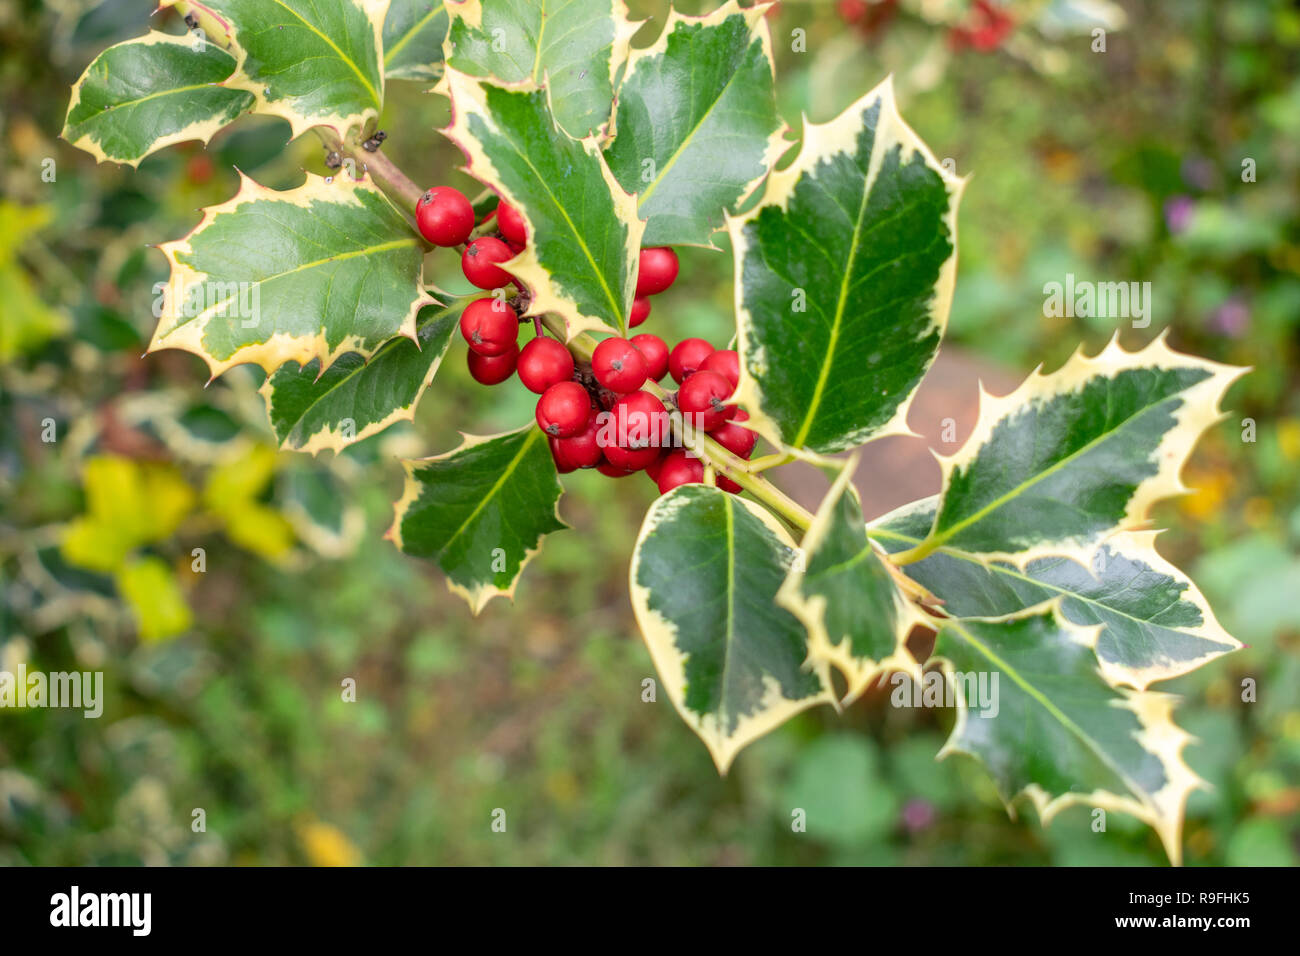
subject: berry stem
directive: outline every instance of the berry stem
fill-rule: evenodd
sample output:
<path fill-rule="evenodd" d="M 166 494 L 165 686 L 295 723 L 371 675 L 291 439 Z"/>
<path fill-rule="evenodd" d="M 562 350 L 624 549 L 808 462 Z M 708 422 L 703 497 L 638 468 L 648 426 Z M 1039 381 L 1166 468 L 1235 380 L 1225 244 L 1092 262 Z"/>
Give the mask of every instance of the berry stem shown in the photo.
<path fill-rule="evenodd" d="M 788 464 L 796 460 L 795 456 L 785 453 L 777 452 L 754 459 L 749 462 L 749 470 L 754 473 L 761 472 L 770 468 Z"/>
<path fill-rule="evenodd" d="M 315 127 L 315 131 L 327 150 L 335 152 L 354 161 L 358 172 L 365 172 L 393 202 L 408 215 L 413 216 L 423 190 L 400 170 L 396 165 L 381 152 L 371 152 L 364 149 L 361 143 L 352 138 L 345 141 L 332 130 L 324 127 Z"/>

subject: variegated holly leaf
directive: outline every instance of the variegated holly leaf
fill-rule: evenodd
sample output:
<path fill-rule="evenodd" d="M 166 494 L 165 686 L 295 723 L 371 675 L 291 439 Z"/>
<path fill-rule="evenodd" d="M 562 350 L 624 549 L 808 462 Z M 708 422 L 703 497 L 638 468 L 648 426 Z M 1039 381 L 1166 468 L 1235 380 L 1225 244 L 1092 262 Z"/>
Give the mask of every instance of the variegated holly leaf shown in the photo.
<path fill-rule="evenodd" d="M 1007 562 L 991 561 L 950 546 L 940 547 L 927 558 L 904 567 L 906 574 L 944 601 L 943 610 L 954 617 L 988 617 L 1009 615 L 1057 598 L 1066 619 L 1079 626 L 1102 625 L 1096 646 L 1101 671 L 1109 682 L 1144 689 L 1155 681 L 1177 677 L 1242 646 L 1221 627 L 1204 596 L 1189 578 L 1155 552 L 1155 531 L 1120 532 L 1099 545 L 1087 565 L 1061 556 L 1039 557 L 1021 569 Z M 932 497 L 879 520 L 869 532 L 887 551 L 896 552 L 919 545 L 932 525 L 937 499 Z"/>
<path fill-rule="evenodd" d="M 706 744 L 720 772 L 725 773 L 738 751 L 800 711 L 820 703 L 834 703 L 834 695 L 823 673 L 805 667 L 808 652 L 806 631 L 798 619 L 774 602 L 795 556 L 793 543 L 779 522 L 755 503 L 701 484 L 687 484 L 658 499 L 647 513 L 634 549 L 630 573 L 630 588 L 635 615 L 661 680 L 679 714 Z"/>
<path fill-rule="evenodd" d="M 152 32 L 145 36 L 112 46 L 96 57 L 74 86 L 62 138 L 99 159 L 135 166 L 146 156 L 169 145 L 189 140 L 207 143 L 214 134 L 253 106 L 253 94 L 219 86 L 235 69 L 235 58 L 219 47 L 195 37 Z"/>
<path fill-rule="evenodd" d="M 558 516 L 558 500 L 562 490 L 544 432 L 531 424 L 523 429 L 489 437 L 467 436 L 459 447 L 440 456 L 403 462 L 407 475 L 404 494 L 395 507 L 395 520 L 387 535 L 403 553 L 436 561 L 447 576 L 449 589 L 466 599 L 475 615 L 496 595 L 512 596 L 522 569 L 540 548 L 543 535 L 569 527 Z"/>
<path fill-rule="evenodd" d="M 435 80 L 441 75 L 443 60 L 443 45 L 448 29 L 448 16 L 443 0 L 392 0 L 384 21 L 383 36 L 383 60 L 385 77 L 421 81 Z"/>
<path fill-rule="evenodd" d="M 981 393 L 980 416 L 972 436 L 953 457 L 939 457 L 945 481 L 933 527 L 923 543 L 898 558 L 913 561 L 944 545 L 1023 566 L 1032 559 L 1051 554 L 1074 557 L 1086 564 L 1096 543 L 1118 530 L 1140 528 L 1154 502 L 1185 492 L 1179 473 L 1201 433 L 1221 418 L 1218 403 L 1228 386 L 1245 371 L 1172 351 L 1162 337 L 1136 353 L 1125 352 L 1116 339 L 1093 359 L 1079 351 L 1058 371 L 1048 376 L 1036 371 L 1014 393 L 998 399 Z"/>
<path fill-rule="evenodd" d="M 354 490 L 333 470 L 301 459 L 305 464 L 285 469 L 277 478 L 277 499 L 286 518 L 297 536 L 317 553 L 328 558 L 341 558 L 353 553 L 365 530 L 365 516 L 354 495 Z"/>
<path fill-rule="evenodd" d="M 340 357 L 322 374 L 318 359 L 305 366 L 287 363 L 268 376 L 260 391 L 266 401 L 270 422 L 281 447 L 315 454 L 326 448 L 338 451 L 381 431 L 397 421 L 413 419 L 418 400 L 432 382 L 456 330 L 463 303 L 450 308 L 425 307 L 420 314 L 414 340 L 398 336 L 381 347 L 369 360 L 354 352 Z"/>
<path fill-rule="evenodd" d="M 617 179 L 628 192 L 636 193 L 639 213 L 648 223 L 643 243 L 648 246 L 687 244 L 709 245 L 711 235 L 723 226 L 723 216 L 758 185 L 787 145 L 775 102 L 771 42 L 764 7 L 741 8 L 735 0 L 730 0 L 708 16 L 690 17 L 673 11 L 656 45 L 632 52 L 618 92 L 613 141 L 605 155 Z"/>
<path fill-rule="evenodd" d="M 615 78 L 627 57 L 630 41 L 639 24 L 630 23 L 622 0 L 449 0 L 448 66 L 478 78 L 492 78 L 509 83 L 525 82 L 549 88 L 559 126 L 576 139 L 603 131 L 609 123 Z"/>
<path fill-rule="evenodd" d="M 946 324 L 954 284 L 956 209 L 963 181 L 946 172 L 898 114 L 888 79 L 826 125 L 806 124 L 801 150 L 792 165 L 769 176 L 761 202 L 745 215 L 727 222 L 734 246 L 741 378 L 736 397 L 753 415 L 749 425 L 771 440 L 816 453 L 836 452 L 888 434 L 907 433 L 905 421 L 912 394 L 933 361 Z"/>
<path fill-rule="evenodd" d="M 227 47 L 237 56 L 237 69 L 224 86 L 253 94 L 256 112 L 278 116 L 290 122 L 294 138 L 314 126 L 332 127 L 341 136 L 377 117 L 383 105 L 384 75 L 381 59 L 383 22 L 390 0 L 205 0 L 194 2 L 161 1 L 161 7 L 176 6 L 197 17 L 211 41 Z"/>
<path fill-rule="evenodd" d="M 1153 827 L 1175 865 L 1181 859 L 1181 828 L 1187 795 L 1202 783 L 1181 758 L 1184 745 L 1192 738 L 1172 723 L 1174 696 L 1113 688 L 1099 673 L 1093 648 L 1096 630 L 1077 627 L 1050 608 L 1013 618 L 948 620 L 942 624 L 936 649 L 956 700 L 957 724 L 939 756 L 961 751 L 984 762 L 1008 805 L 1022 793 L 1031 799 L 1045 825 L 1066 806 L 1080 805 L 1130 813 Z"/>
<path fill-rule="evenodd" d="M 920 666 L 905 645 L 912 626 L 929 623 L 903 592 L 880 547 L 868 539 L 858 496 L 851 482 L 858 461 L 854 457 L 841 469 L 802 540 L 796 561 L 776 597 L 777 603 L 795 615 L 807 628 L 809 661 L 824 668 L 828 663 L 840 670 L 849 685 L 844 703 L 853 701 L 886 671 L 901 670 L 921 679 Z"/>
<path fill-rule="evenodd" d="M 634 199 L 616 183 L 595 143 L 573 139 L 556 126 L 547 91 L 527 86 L 503 87 L 448 69 L 446 76 L 454 121 L 444 132 L 467 155 L 467 171 L 511 203 L 527 221 L 530 239 L 525 251 L 502 266 L 526 285 L 532 295 L 528 316 L 554 312 L 564 318 L 570 338 L 587 329 L 625 330 L 635 287 L 635 276 L 644 224 L 637 217 Z"/>
<path fill-rule="evenodd" d="M 421 287 L 423 247 L 406 220 L 373 185 L 343 176 L 325 179 L 309 174 L 304 185 L 284 192 L 268 189 L 243 176 L 238 194 L 226 203 L 205 209 L 202 221 L 188 237 L 160 246 L 171 265 L 171 275 L 164 292 L 161 317 L 149 349 L 179 348 L 204 358 L 214 377 L 237 363 L 257 363 L 269 373 L 290 360 L 306 365 L 316 359 L 328 368 L 337 357 L 352 351 L 367 357 L 396 335 L 414 338 L 417 311 L 431 300 Z"/>

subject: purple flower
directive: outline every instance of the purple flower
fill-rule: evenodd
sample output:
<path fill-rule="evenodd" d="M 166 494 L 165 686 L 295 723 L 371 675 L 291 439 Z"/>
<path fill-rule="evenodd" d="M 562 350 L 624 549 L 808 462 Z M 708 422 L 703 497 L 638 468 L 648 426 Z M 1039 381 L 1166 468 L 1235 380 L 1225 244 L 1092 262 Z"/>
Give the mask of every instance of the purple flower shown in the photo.
<path fill-rule="evenodd" d="M 903 807 L 901 816 L 904 828 L 911 833 L 917 833 L 926 829 L 934 823 L 937 815 L 932 804 L 922 799 L 909 799 Z"/>
<path fill-rule="evenodd" d="M 1248 331 L 1250 324 L 1250 312 L 1244 301 L 1236 297 L 1232 297 L 1227 300 L 1216 309 L 1211 318 L 1210 325 L 1212 330 L 1230 338 L 1240 338 Z"/>
<path fill-rule="evenodd" d="M 1177 195 L 1169 198 L 1164 205 L 1164 215 L 1166 224 L 1170 233 L 1176 234 L 1185 230 L 1190 223 L 1195 208 L 1195 204 L 1191 197 L 1184 195 Z"/>

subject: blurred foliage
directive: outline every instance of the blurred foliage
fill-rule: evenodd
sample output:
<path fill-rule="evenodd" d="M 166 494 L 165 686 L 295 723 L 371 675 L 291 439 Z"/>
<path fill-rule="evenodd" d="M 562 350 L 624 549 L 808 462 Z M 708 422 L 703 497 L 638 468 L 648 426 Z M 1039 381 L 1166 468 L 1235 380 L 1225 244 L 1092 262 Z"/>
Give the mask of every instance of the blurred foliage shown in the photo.
<path fill-rule="evenodd" d="M 1161 864 L 1164 856 L 1147 828 L 1115 814 L 1099 834 L 1083 809 L 1066 811 L 1048 828 L 1009 819 L 984 773 L 961 757 L 935 762 L 952 715 L 889 708 L 885 691 L 870 693 L 844 715 L 810 712 L 746 752 L 725 780 L 663 701 L 641 699 L 652 666 L 631 621 L 625 582 L 629 549 L 652 487 L 574 475 L 561 506 L 574 531 L 554 536 L 523 578 L 514 607 L 496 601 L 475 621 L 430 568 L 401 557 L 382 539 L 401 480 L 393 458 L 451 448 L 458 428 L 488 434 L 529 417 L 533 399 L 515 383 L 488 391 L 471 384 L 460 353 L 450 357 L 415 421 L 321 461 L 273 451 L 256 387 L 261 372 L 241 367 L 205 388 L 199 360 L 169 351 L 142 358 L 165 264 L 147 245 L 185 234 L 202 208 L 234 194 L 237 167 L 272 187 L 292 186 L 322 162 L 311 136 L 289 145 L 286 124 L 246 118 L 203 150 L 189 143 L 145 160 L 138 171 L 100 166 L 57 140 L 70 83 L 103 46 L 145 32 L 153 0 L 0 0 L 0 587 L 0 670 L 103 670 L 106 702 L 98 721 L 65 710 L 0 710 L 0 864 L 113 863 Z M 1082 340 L 1094 351 L 1117 329 L 1114 320 L 1044 317 L 1043 285 L 1069 274 L 1099 281 L 1151 281 L 1155 299 L 1151 329 L 1119 331 L 1131 346 L 1167 327 L 1176 347 L 1257 369 L 1229 397 L 1233 416 L 1205 441 L 1186 480 L 1197 492 L 1162 510 L 1162 550 L 1192 570 L 1226 625 L 1252 648 L 1167 686 L 1185 697 L 1180 721 L 1198 736 L 1189 760 L 1214 788 L 1193 796 L 1186 837 L 1189 864 L 1296 864 L 1300 837 L 1300 501 L 1300 215 L 1300 13 L 1282 0 L 1099 3 L 1063 0 L 1003 4 L 1014 28 L 989 51 L 953 39 L 974 14 L 966 0 L 900 0 L 899 4 L 783 1 L 771 15 L 786 119 L 825 120 L 892 70 L 909 123 L 971 180 L 963 202 L 953 340 L 1019 371 L 1060 362 Z M 417 177 L 472 188 L 436 128 L 446 122 L 445 101 L 390 83 L 386 151 Z M 656 331 L 726 338 L 732 323 L 729 261 L 694 248 L 684 252 L 682 280 L 655 308 Z M 455 257 L 430 256 L 428 278 L 457 289 Z M 633 0 L 634 14 L 663 16 L 661 0 Z M 1107 30 L 1105 53 L 1092 51 L 1098 24 Z"/>

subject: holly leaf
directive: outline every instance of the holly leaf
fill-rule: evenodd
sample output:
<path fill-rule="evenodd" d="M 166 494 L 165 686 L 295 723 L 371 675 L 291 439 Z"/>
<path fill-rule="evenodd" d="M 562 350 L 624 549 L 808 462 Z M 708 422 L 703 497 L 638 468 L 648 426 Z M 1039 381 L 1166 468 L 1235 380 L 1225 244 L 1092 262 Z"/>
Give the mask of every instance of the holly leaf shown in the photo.
<path fill-rule="evenodd" d="M 174 0 L 162 0 L 161 7 L 177 5 L 203 14 L 199 19 L 216 43 L 228 47 L 236 55 L 237 69 L 224 85 L 233 90 L 246 90 L 254 96 L 254 112 L 281 117 L 290 122 L 293 138 L 316 126 L 332 127 L 342 137 L 353 127 L 361 128 L 378 116 L 383 104 L 384 76 L 381 60 L 383 22 L 390 0 L 206 0 L 181 4 Z"/>
<path fill-rule="evenodd" d="M 527 222 L 530 240 L 525 250 L 502 266 L 525 284 L 533 296 L 527 316 L 554 312 L 564 318 L 570 338 L 585 330 L 624 331 L 635 289 L 635 278 L 644 224 L 637 218 L 635 202 L 614 179 L 594 140 L 574 140 L 556 126 L 547 91 L 525 86 L 510 88 L 481 81 L 449 68 L 446 77 L 454 121 L 444 132 L 466 154 L 468 172 L 510 202 Z"/>
<path fill-rule="evenodd" d="M 1155 552 L 1155 531 L 1120 532 L 1100 544 L 1087 563 L 1053 555 L 1029 561 L 1023 569 L 947 546 L 938 548 L 929 557 L 903 567 L 906 574 L 944 601 L 943 610 L 954 617 L 992 617 L 1009 615 L 1058 598 L 1062 614 L 1072 625 L 1102 626 L 1095 645 L 1102 675 L 1112 684 L 1123 684 L 1142 690 L 1154 682 L 1179 676 L 1243 646 L 1220 626 L 1203 594 L 1188 577 Z M 937 499 L 931 498 L 881 519 L 869 531 L 890 553 L 919 545 L 932 525 Z"/>
<path fill-rule="evenodd" d="M 772 441 L 819 454 L 840 451 L 889 434 L 909 434 L 905 421 L 912 394 L 935 357 L 946 323 L 955 277 L 955 215 L 963 182 L 944 170 L 898 114 L 888 79 L 825 126 L 806 123 L 802 148 L 790 167 L 771 173 L 760 202 L 741 218 L 728 220 L 736 261 L 736 295 L 741 375 L 736 397 L 753 415 L 750 426 Z"/>
<path fill-rule="evenodd" d="M 1181 860 L 1181 828 L 1187 796 L 1202 783 L 1184 762 L 1181 749 L 1192 738 L 1172 723 L 1173 695 L 1113 688 L 1098 672 L 1093 645 L 1097 630 L 1078 628 L 1051 607 L 1014 618 L 949 620 L 942 623 L 939 635 L 943 672 L 956 697 L 957 724 L 939 757 L 958 751 L 976 757 L 987 766 L 1008 806 L 1018 795 L 1028 795 L 1046 826 L 1061 809 L 1075 804 L 1129 813 L 1154 827 L 1173 863 Z"/>
<path fill-rule="evenodd" d="M 1137 353 L 1125 352 L 1115 339 L 1093 359 L 1078 351 L 1060 370 L 1048 376 L 1036 370 L 1015 392 L 1000 399 L 981 393 L 980 417 L 970 440 L 953 456 L 939 458 L 945 480 L 933 526 L 923 542 L 899 560 L 915 560 L 944 545 L 1023 567 L 1038 556 L 1061 555 L 1087 563 L 1095 544 L 1118 530 L 1142 527 L 1154 502 L 1186 492 L 1179 473 L 1201 433 L 1221 418 L 1218 403 L 1227 387 L 1246 371 L 1174 352 L 1161 337 Z"/>
<path fill-rule="evenodd" d="M 648 221 L 643 243 L 648 246 L 687 244 L 711 245 L 710 235 L 723 226 L 723 212 L 729 212 L 760 183 L 786 146 L 785 128 L 776 111 L 771 43 L 764 7 L 741 8 L 735 0 L 730 0 L 708 16 L 690 18 L 673 10 L 659 39 L 652 47 L 633 51 L 618 91 L 614 139 L 605 155 L 615 176 L 628 192 L 636 193 L 639 215 Z"/>
<path fill-rule="evenodd" d="M 309 174 L 303 186 L 281 192 L 265 188 L 244 176 L 238 194 L 226 203 L 206 209 L 202 220 L 189 237 L 160 246 L 172 269 L 163 297 L 162 314 L 149 351 L 173 347 L 195 353 L 206 361 L 214 377 L 235 364 L 256 363 L 269 372 L 292 360 L 304 365 L 318 360 L 326 369 L 341 355 L 353 351 L 367 357 L 396 335 L 414 338 L 417 311 L 432 299 L 421 288 L 423 247 L 407 221 L 372 184 L 341 176 L 325 179 Z"/>
<path fill-rule="evenodd" d="M 881 548 L 868 539 L 858 496 L 851 482 L 857 463 L 855 456 L 840 470 L 799 547 L 800 560 L 790 570 L 776 597 L 777 604 L 793 613 L 808 630 L 808 660 L 824 668 L 832 664 L 844 675 L 848 688 L 844 703 L 851 702 L 888 670 L 901 670 L 921 680 L 921 668 L 905 644 L 913 625 L 930 623 L 901 590 Z"/>
<path fill-rule="evenodd" d="M 306 466 L 292 467 L 278 475 L 277 495 L 283 514 L 298 537 L 318 554 L 328 558 L 343 558 L 353 553 L 365 530 L 365 516 L 362 509 L 354 500 L 355 491 L 331 469 L 308 462 Z"/>
<path fill-rule="evenodd" d="M 451 18 L 448 34 L 448 66 L 478 78 L 493 78 L 509 83 L 525 83 L 549 89 L 559 126 L 576 139 L 602 132 L 609 122 L 615 77 L 627 59 L 629 43 L 640 23 L 630 23 L 622 0 L 453 0 L 446 5 Z"/>
<path fill-rule="evenodd" d="M 384 21 L 383 36 L 383 60 L 385 77 L 422 81 L 436 80 L 441 74 L 443 61 L 443 45 L 448 29 L 448 16 L 443 0 L 392 0 Z"/>
<path fill-rule="evenodd" d="M 237 61 L 230 53 L 197 37 L 150 32 L 146 36 L 114 45 L 101 53 L 76 82 L 61 137 L 102 161 L 118 162 L 135 167 L 146 156 L 169 145 L 190 140 L 207 143 L 213 135 L 253 106 L 253 94 L 219 85 L 233 73 Z"/>
<path fill-rule="evenodd" d="M 404 494 L 395 507 L 395 520 L 387 535 L 406 554 L 436 561 L 447 576 L 449 589 L 467 600 L 476 615 L 495 595 L 511 597 L 523 568 L 540 548 L 543 535 L 569 527 L 559 518 L 558 501 L 562 490 L 544 433 L 532 424 L 516 431 L 488 437 L 466 435 L 460 447 L 439 456 L 403 462 L 407 474 Z"/>
<path fill-rule="evenodd" d="M 682 719 L 700 736 L 723 775 L 741 748 L 806 708 L 836 700 L 822 672 L 806 668 L 807 635 L 799 619 L 774 602 L 795 557 L 794 545 L 781 525 L 758 505 L 701 484 L 688 484 L 656 500 L 645 517 L 632 557 L 630 588 L 635 615 L 663 684 Z"/>
<path fill-rule="evenodd" d="M 425 307 L 420 314 L 414 339 L 397 337 L 384 344 L 369 360 L 356 353 L 345 354 L 321 373 L 319 359 L 303 366 L 290 363 L 281 366 L 265 380 L 260 391 L 267 404 L 271 425 L 282 448 L 316 454 L 324 448 L 337 452 L 402 420 L 413 420 L 418 400 L 430 385 L 453 338 L 463 308 L 462 304 L 449 308 Z"/>

